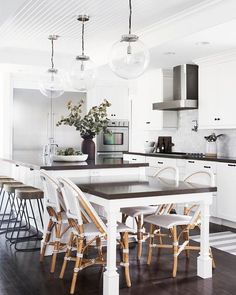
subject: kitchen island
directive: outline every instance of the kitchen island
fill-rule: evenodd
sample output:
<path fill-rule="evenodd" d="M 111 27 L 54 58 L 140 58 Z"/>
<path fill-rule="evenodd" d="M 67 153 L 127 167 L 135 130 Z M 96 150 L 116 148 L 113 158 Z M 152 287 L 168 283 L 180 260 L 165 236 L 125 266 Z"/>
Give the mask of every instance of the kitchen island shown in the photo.
<path fill-rule="evenodd" d="M 122 156 L 107 155 L 97 155 L 95 160 L 90 160 L 83 162 L 54 162 L 42 156 L 42 154 L 36 151 L 22 151 L 20 152 L 14 152 L 12 158 L 0 158 L 0 168 L 1 174 L 5 174 L 25 183 L 25 184 L 34 186 L 42 189 L 42 187 L 39 175 L 41 169 L 47 170 L 53 177 L 80 177 L 86 180 L 92 180 L 96 177 L 101 176 L 108 176 L 112 178 L 117 176 L 126 174 L 136 179 L 140 175 L 145 175 L 145 169 L 149 164 L 144 162 L 133 163 L 132 161 L 127 161 L 123 160 Z"/>

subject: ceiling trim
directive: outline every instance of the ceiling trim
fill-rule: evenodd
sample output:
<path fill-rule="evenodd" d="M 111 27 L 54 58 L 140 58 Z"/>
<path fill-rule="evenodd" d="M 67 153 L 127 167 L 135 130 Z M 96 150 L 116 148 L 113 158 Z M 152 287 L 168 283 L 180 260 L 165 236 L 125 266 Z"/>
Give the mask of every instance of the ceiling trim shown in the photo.
<path fill-rule="evenodd" d="M 178 21 L 184 18 L 197 13 L 200 11 L 201 11 L 225 1 L 226 0 L 207 0 L 209 1 L 202 2 L 184 10 L 171 16 L 159 21 L 143 30 L 142 30 L 137 33 L 141 36 L 152 32 L 159 29 L 164 26 L 166 26 L 171 23 Z"/>

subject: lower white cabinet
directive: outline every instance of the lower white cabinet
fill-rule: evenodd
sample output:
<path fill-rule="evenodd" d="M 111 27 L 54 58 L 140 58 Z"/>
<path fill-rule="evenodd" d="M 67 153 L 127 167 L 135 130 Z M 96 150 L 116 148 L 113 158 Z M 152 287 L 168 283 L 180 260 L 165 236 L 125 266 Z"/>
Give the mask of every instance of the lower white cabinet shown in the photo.
<path fill-rule="evenodd" d="M 227 220 L 231 221 L 236 222 L 236 164 L 226 163 L 217 163 L 217 177 L 218 181 L 217 186 L 218 190 L 217 197 L 217 217 Z"/>

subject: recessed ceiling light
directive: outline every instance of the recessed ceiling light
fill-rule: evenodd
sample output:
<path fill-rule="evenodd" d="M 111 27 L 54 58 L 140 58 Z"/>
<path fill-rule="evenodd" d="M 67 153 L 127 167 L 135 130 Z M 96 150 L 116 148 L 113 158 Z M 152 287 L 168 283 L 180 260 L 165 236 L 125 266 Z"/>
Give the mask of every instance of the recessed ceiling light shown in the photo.
<path fill-rule="evenodd" d="M 195 45 L 200 46 L 205 46 L 210 44 L 210 42 L 206 41 L 202 41 L 200 42 L 196 42 Z"/>
<path fill-rule="evenodd" d="M 166 52 L 164 52 L 164 55 L 175 55 L 177 53 L 170 51 Z"/>

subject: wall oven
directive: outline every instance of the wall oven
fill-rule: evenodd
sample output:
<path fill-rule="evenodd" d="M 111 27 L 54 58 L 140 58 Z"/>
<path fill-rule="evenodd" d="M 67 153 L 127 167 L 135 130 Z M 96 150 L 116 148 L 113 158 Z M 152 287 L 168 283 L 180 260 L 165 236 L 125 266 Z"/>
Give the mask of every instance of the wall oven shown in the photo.
<path fill-rule="evenodd" d="M 108 153 L 112 152 L 114 153 L 119 152 L 123 152 L 128 151 L 129 147 L 129 122 L 126 120 L 111 120 L 108 126 L 108 130 L 112 133 L 105 133 L 101 132 L 97 137 L 97 152 L 102 153 Z"/>

